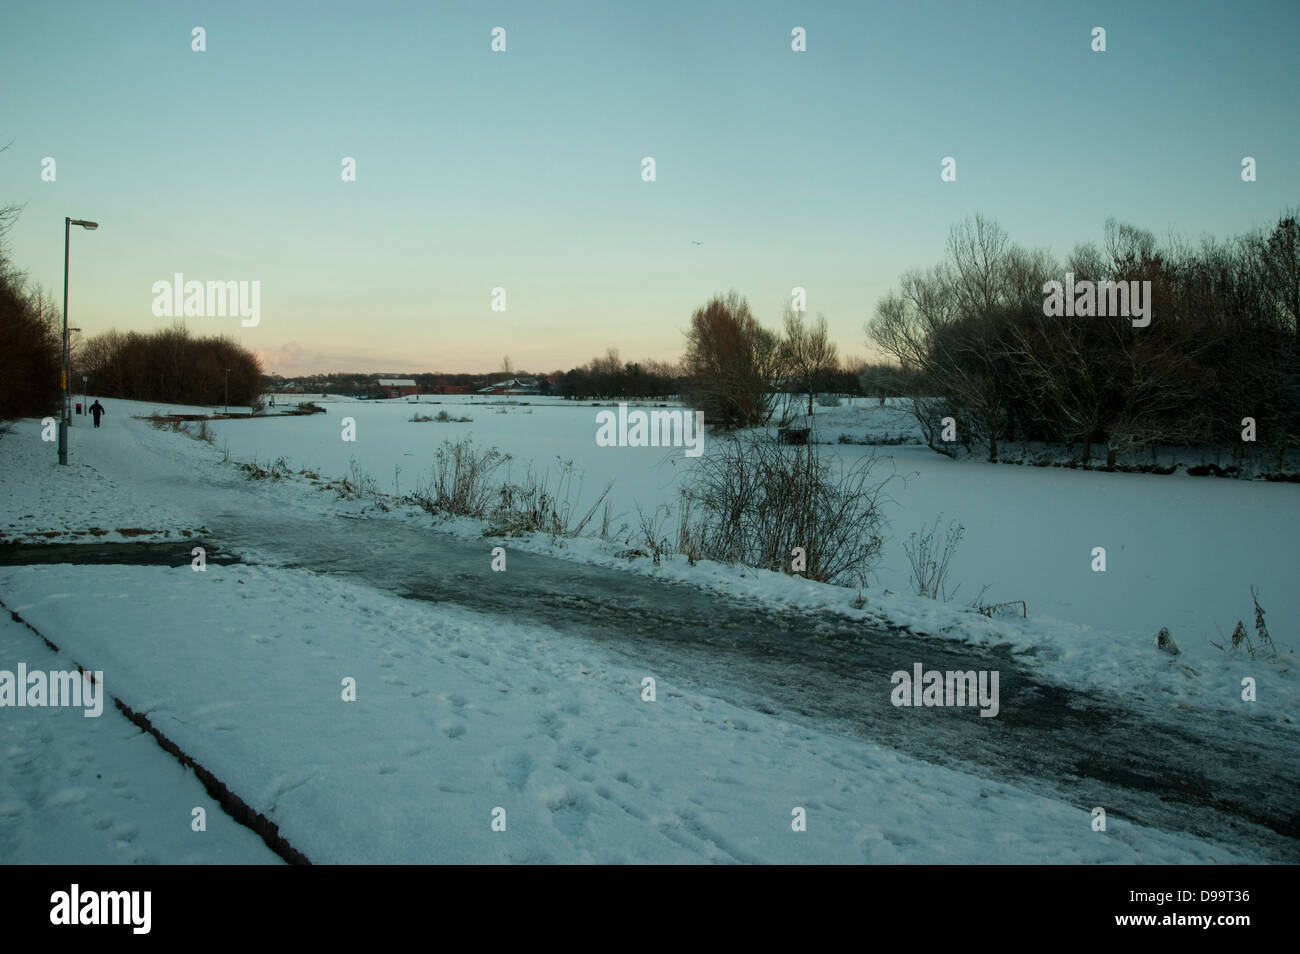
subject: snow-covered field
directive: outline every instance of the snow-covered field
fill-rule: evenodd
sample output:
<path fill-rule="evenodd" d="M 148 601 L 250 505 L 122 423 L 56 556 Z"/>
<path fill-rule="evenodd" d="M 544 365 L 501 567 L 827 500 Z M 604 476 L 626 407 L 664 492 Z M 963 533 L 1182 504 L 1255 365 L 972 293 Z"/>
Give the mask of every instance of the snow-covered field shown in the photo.
<path fill-rule="evenodd" d="M 886 508 L 890 536 L 873 584 L 865 593 L 869 609 L 922 632 L 1034 651 L 1045 673 L 1063 682 L 1109 688 L 1137 697 L 1172 693 L 1187 704 L 1235 706 L 1243 674 L 1273 686 L 1249 711 L 1253 716 L 1293 719 L 1300 693 L 1295 656 L 1300 589 L 1292 584 L 1300 522 L 1300 486 L 1292 484 L 1014 466 L 951 460 L 919 446 L 825 446 L 848 462 L 875 454 L 875 475 L 894 475 Z M 20 422 L 0 446 L 19 472 L 4 482 L 0 529 L 10 539 L 44 540 L 57 527 L 65 540 L 105 541 L 136 536 L 140 528 L 157 532 L 141 539 L 183 538 L 203 528 L 198 509 L 186 516 L 174 485 L 142 501 L 140 485 L 160 477 L 148 454 L 164 455 L 185 472 L 222 461 L 276 461 L 338 479 L 359 469 L 374 478 L 379 491 L 408 493 L 431 472 L 433 455 L 442 441 L 464 438 L 511 453 L 510 473 L 558 471 L 570 459 L 583 482 L 580 499 L 589 502 L 610 483 L 615 527 L 637 524 L 637 508 L 676 507 L 677 489 L 693 462 L 679 449 L 596 446 L 596 406 L 545 398 L 426 397 L 422 400 L 365 401 L 317 397 L 328 414 L 212 422 L 213 446 L 152 429 L 140 418 L 154 412 L 201 413 L 206 409 L 112 401 L 103 429 L 73 428 L 70 468 L 48 467 L 54 448 L 38 441 L 36 422 Z M 513 538 L 512 546 L 679 579 L 775 606 L 831 607 L 853 615 L 857 593 L 789 576 L 667 557 L 662 565 L 617 557 L 627 540 Z M 947 605 L 912 597 L 903 545 L 909 533 L 941 516 L 964 524 L 967 533 L 952 562 L 950 583 L 961 587 Z M 860 400 L 851 407 L 819 408 L 821 434 L 908 433 L 903 409 Z M 1255 661 L 1217 649 L 1240 619 L 1254 637 L 1251 585 L 1257 587 L 1272 638 L 1283 651 L 1280 661 Z M 300 477 L 277 484 L 283 505 L 314 511 L 335 511 L 341 504 Z M 1025 600 L 1030 618 L 985 620 L 966 605 L 988 584 L 982 603 Z M 1154 651 L 1155 633 L 1167 625 L 1183 654 L 1175 659 Z M 412 423 L 410 417 L 444 410 L 471 423 Z M 441 528 L 477 537 L 483 531 L 473 521 L 447 521 Z M 434 521 L 410 507 L 396 516 L 421 526 Z M 1093 547 L 1106 548 L 1106 572 L 1093 572 Z M 355 441 L 342 440 L 345 417 L 355 422 Z M 94 468 L 94 456 L 112 457 L 114 466 Z M 131 441 L 146 442 L 149 453 L 139 457 Z"/>
<path fill-rule="evenodd" d="M 76 662 L 105 671 L 108 690 L 139 710 L 274 822 L 295 846 L 320 861 L 1232 861 L 1252 858 L 1193 838 L 1113 821 L 1107 833 L 1091 832 L 1087 810 L 713 698 L 543 627 L 516 625 L 460 607 L 409 601 L 360 585 L 275 566 L 208 566 L 207 571 L 123 566 L 0 567 L 0 599 L 60 645 L 64 669 Z M 881 470 L 910 475 L 892 490 L 893 538 L 865 610 L 852 606 L 856 593 L 794 577 L 670 558 L 661 565 L 614 556 L 621 543 L 596 540 L 512 539 L 508 545 L 680 579 L 770 606 L 822 607 L 980 646 L 1010 645 L 1050 680 L 1122 694 L 1136 707 L 1229 709 L 1291 730 L 1300 697 L 1293 651 L 1300 592 L 1288 584 L 1300 488 L 1288 485 L 996 466 L 948 459 L 907 446 L 879 448 Z M 112 401 L 104 428 L 73 427 L 70 468 L 60 468 L 36 421 L 18 421 L 0 441 L 0 533 L 17 541 L 202 538 L 209 515 L 245 507 L 431 524 L 434 518 L 416 509 L 379 514 L 363 501 L 340 501 L 305 477 L 250 483 L 231 461 L 286 459 L 293 466 L 340 478 L 358 465 L 384 489 L 406 492 L 428 473 L 438 443 L 464 436 L 513 454 L 516 473 L 571 458 L 582 470 L 588 496 L 609 480 L 621 514 L 671 503 L 689 461 L 679 450 L 596 447 L 596 407 L 527 398 L 529 404 L 442 403 L 471 423 L 411 423 L 410 415 L 440 410 L 429 403 L 328 401 L 324 416 L 214 422 L 215 447 L 156 429 L 131 415 L 180 409 Z M 37 737 L 75 746 L 88 729 L 64 710 L 28 710 L 20 730 L 4 711 L 9 753 L 0 763 L 0 802 L 9 821 L 49 832 L 51 857 L 204 860 L 190 842 L 126 849 L 121 835 L 169 806 L 110 816 L 69 757 L 45 766 L 38 786 L 12 770 Z M 1026 598 L 1029 620 L 987 619 L 963 608 L 908 596 L 900 538 L 941 512 L 968 528 L 952 572 L 966 596 L 993 582 L 985 600 Z M 1207 641 L 1249 614 L 1251 583 L 1258 585 L 1281 660 L 1228 658 Z M 9 628 L 0 670 L 49 652 L 30 631 Z M 872 404 L 830 411 L 826 428 L 903 426 L 897 416 L 871 424 Z M 205 804 L 193 778 L 181 775 L 157 786 L 189 806 Z M 66 814 L 74 831 L 104 832 L 83 856 L 57 823 Z M 1154 650 L 1154 631 L 1169 625 L 1185 653 L 1175 658 Z M 30 837 L 5 844 L 9 860 L 30 860 L 44 849 Z M 110 709 L 102 718 L 142 751 L 152 746 Z M 1238 695 L 1243 674 L 1259 680 L 1259 701 L 1244 707 Z M 789 820 L 794 807 L 808 808 L 809 829 L 793 838 Z M 661 678 L 656 703 L 641 701 L 645 676 Z M 1107 572 L 1091 572 L 1093 546 L 1107 547 Z M 508 834 L 490 830 L 491 811 L 505 808 Z M 442 529 L 478 536 L 481 527 L 453 520 Z M 356 679 L 356 702 L 340 699 L 343 679 Z M 342 417 L 354 418 L 356 441 L 342 441 Z M 141 764 L 134 786 L 167 769 Z M 848 461 L 873 449 L 837 444 Z M 187 806 L 175 838 L 189 837 Z"/>

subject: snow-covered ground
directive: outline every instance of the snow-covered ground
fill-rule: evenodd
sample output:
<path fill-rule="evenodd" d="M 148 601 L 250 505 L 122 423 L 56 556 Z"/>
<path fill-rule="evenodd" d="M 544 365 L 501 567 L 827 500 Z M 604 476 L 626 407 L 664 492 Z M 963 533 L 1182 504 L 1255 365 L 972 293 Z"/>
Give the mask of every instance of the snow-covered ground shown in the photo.
<path fill-rule="evenodd" d="M 544 627 L 521 627 L 459 608 L 410 601 L 302 571 L 250 566 L 182 568 L 44 566 L 0 568 L 0 592 L 33 626 L 57 635 L 65 654 L 104 670 L 106 684 L 271 820 L 294 846 L 316 862 L 920 862 L 968 864 L 998 862 L 1235 862 L 1251 858 L 1189 837 L 1111 821 L 1106 832 L 1092 832 L 1088 810 L 908 758 L 874 744 L 825 733 L 677 688 L 664 674 L 632 669 Z M 641 698 L 645 677 L 658 677 L 655 702 Z M 807 831 L 791 830 L 796 808 L 807 811 Z M 343 701 L 344 679 L 355 679 L 356 701 Z M 497 808 L 505 809 L 505 832 L 491 828 Z"/>
<path fill-rule="evenodd" d="M 0 864 L 70 864 L 281 863 L 259 837 L 227 816 L 195 777 L 108 702 L 99 717 L 88 718 L 75 708 L 6 708 L 0 711 Z M 53 652 L 26 627 L 5 614 L 0 617 L 0 668 L 13 672 L 18 661 L 24 661 L 30 671 L 65 671 L 72 667 L 67 654 Z M 204 809 L 206 830 L 194 831 L 194 808 Z"/>
<path fill-rule="evenodd" d="M 511 546 L 678 579 L 772 606 L 823 607 L 862 617 L 877 614 L 920 632 L 1031 652 L 1047 677 L 1069 684 L 1111 689 L 1134 699 L 1240 709 L 1240 681 L 1246 675 L 1269 687 L 1244 711 L 1252 717 L 1291 722 L 1300 710 L 1300 676 L 1296 664 L 1300 588 L 1291 584 L 1300 522 L 1300 485 L 1012 466 L 952 460 L 920 447 L 834 445 L 847 463 L 876 453 L 875 473 L 900 475 L 889 485 L 890 538 L 864 611 L 853 608 L 858 593 L 785 575 L 667 557 L 661 565 L 618 557 L 626 540 L 512 538 Z M 580 500 L 589 501 L 609 482 L 619 523 L 636 524 L 636 508 L 672 507 L 691 462 L 680 449 L 597 447 L 595 407 L 551 398 L 486 399 L 450 396 L 380 402 L 316 397 L 327 415 L 212 422 L 213 446 L 150 428 L 140 417 L 156 412 L 202 413 L 200 408 L 112 401 L 103 429 L 73 428 L 70 468 L 52 466 L 54 446 L 40 442 L 36 421 L 18 422 L 0 445 L 0 467 L 8 466 L 0 511 L 0 534 L 17 539 L 112 540 L 151 528 L 141 539 L 179 539 L 202 531 L 204 510 L 181 481 L 167 480 L 167 468 L 237 481 L 238 471 L 221 460 L 274 462 L 337 479 L 359 469 L 374 478 L 379 491 L 407 493 L 428 476 L 439 444 L 464 437 L 512 453 L 511 473 L 558 471 L 561 461 L 573 460 L 584 482 Z M 952 563 L 951 582 L 962 586 L 950 604 L 911 597 L 903 545 L 907 534 L 942 515 L 963 523 L 967 533 Z M 903 409 L 859 400 L 850 408 L 817 408 L 825 435 L 857 427 L 859 433 L 906 433 Z M 1251 585 L 1257 586 L 1271 636 L 1282 652 L 1276 661 L 1220 651 L 1238 619 L 1255 638 Z M 363 502 L 340 502 L 301 476 L 274 483 L 277 505 L 315 513 L 367 510 Z M 1030 618 L 986 620 L 965 605 L 989 584 L 983 603 L 1025 600 Z M 1167 625 L 1182 653 L 1177 658 L 1155 651 L 1155 633 Z M 412 423 L 413 413 L 434 414 L 443 408 L 471 423 Z M 477 537 L 483 530 L 475 521 L 436 521 L 442 529 Z M 421 526 L 435 520 L 409 507 L 390 516 Z M 1092 571 L 1094 546 L 1106 549 L 1107 571 Z M 344 417 L 355 421 L 355 441 L 342 441 Z"/>
<path fill-rule="evenodd" d="M 312 860 L 1222 861 L 1251 859 L 1192 838 L 1111 821 L 1108 832 L 1091 832 L 1086 807 L 1068 805 L 715 699 L 542 627 L 514 625 L 455 606 L 417 603 L 301 570 L 211 564 L 203 574 L 185 568 L 53 566 L 0 568 L 0 597 L 85 666 L 105 670 L 108 686 L 272 820 Z M 772 606 L 821 607 L 985 646 L 1010 645 L 1049 679 L 1123 695 L 1136 706 L 1228 709 L 1290 729 L 1299 696 L 1292 651 L 1300 595 L 1288 582 L 1300 488 L 1285 485 L 1007 467 L 952 461 L 919 448 L 880 448 L 907 481 L 893 490 L 895 536 L 865 610 L 852 606 L 856 593 L 778 574 L 669 559 L 662 564 L 614 557 L 621 544 L 595 540 L 512 539 L 508 545 L 680 579 Z M 443 403 L 472 423 L 412 423 L 411 403 L 329 401 L 327 415 L 213 423 L 215 447 L 155 429 L 131 415 L 180 409 L 113 401 L 104 428 L 74 427 L 69 468 L 60 468 L 36 421 L 18 421 L 0 441 L 0 529 L 8 540 L 203 539 L 211 515 L 252 506 L 320 515 L 345 513 L 428 526 L 434 519 L 415 509 L 380 514 L 363 501 L 341 501 L 305 477 L 250 483 L 231 461 L 280 459 L 330 477 L 346 476 L 355 462 L 384 488 L 407 492 L 428 469 L 439 442 L 468 434 L 538 469 L 571 457 L 584 471 L 587 495 L 610 479 L 621 512 L 669 503 L 689 461 L 679 450 L 596 447 L 595 407 L 529 400 L 530 404 Z M 953 573 L 970 590 L 995 581 L 985 600 L 1026 598 L 1029 620 L 987 619 L 961 607 L 908 597 L 899 538 L 942 511 L 968 527 Z M 1259 585 L 1281 661 L 1227 658 L 1207 641 L 1248 614 L 1251 582 Z M 1153 649 L 1156 627 L 1169 624 L 1185 653 L 1176 659 Z M 0 776 L 0 804 L 31 804 L 13 776 Z M 1240 701 L 1243 674 L 1259 680 L 1259 702 Z M 1090 571 L 1092 546 L 1108 548 L 1107 573 Z M 37 655 L 7 645 L 0 669 Z M 808 831 L 791 832 L 791 810 L 808 808 Z M 639 697 L 645 676 L 661 679 L 653 704 Z M 344 677 L 357 679 L 357 702 L 339 697 Z M 340 440 L 344 415 L 355 419 L 356 442 Z M 453 520 L 441 528 L 476 536 L 482 528 Z M 495 807 L 507 810 L 507 832 L 490 829 Z M 57 766 L 47 786 L 73 789 Z M 27 710 L 29 718 L 68 716 L 57 710 Z M 842 444 L 846 460 L 872 449 Z"/>
<path fill-rule="evenodd" d="M 910 568 L 902 547 L 908 536 L 941 516 L 966 527 L 950 571 L 957 604 L 969 603 L 989 584 L 984 603 L 1024 600 L 1032 617 L 1047 617 L 1151 639 L 1166 625 L 1181 646 L 1204 645 L 1229 633 L 1238 619 L 1253 623 L 1252 585 L 1257 587 L 1275 639 L 1293 641 L 1300 618 L 1300 588 L 1293 585 L 1292 568 L 1300 551 L 1300 485 L 1163 475 L 1092 472 L 954 461 L 919 446 L 835 445 L 826 448 L 849 463 L 872 454 L 881 459 L 872 473 L 901 475 L 889 488 L 889 539 L 872 591 L 910 592 Z M 528 397 L 529 405 L 475 403 L 448 396 L 440 407 L 472 419 L 471 423 L 410 423 L 411 414 L 438 411 L 403 401 L 341 403 L 314 417 L 214 423 L 217 444 L 239 460 L 285 458 L 293 465 L 336 477 L 347 475 L 354 458 L 382 490 L 408 492 L 431 470 L 433 454 L 442 440 L 465 437 L 513 454 L 516 476 L 528 467 L 557 474 L 559 461 L 573 459 L 584 479 L 584 500 L 591 500 L 610 481 L 619 523 L 637 524 L 637 505 L 648 514 L 661 504 L 676 507 L 678 487 L 692 463 L 680 449 L 597 447 L 595 406 Z M 835 440 L 838 434 L 907 435 L 915 429 L 901 408 L 857 400 L 851 408 L 816 408 L 823 439 Z M 340 419 L 347 415 L 356 420 L 356 442 L 341 441 Z M 1106 548 L 1106 572 L 1092 571 L 1094 547 Z"/>

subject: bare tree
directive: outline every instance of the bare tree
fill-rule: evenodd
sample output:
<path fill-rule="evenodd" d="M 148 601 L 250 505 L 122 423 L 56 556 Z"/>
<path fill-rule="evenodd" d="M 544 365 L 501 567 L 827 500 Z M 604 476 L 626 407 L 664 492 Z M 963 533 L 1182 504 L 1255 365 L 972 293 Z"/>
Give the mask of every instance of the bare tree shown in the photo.
<path fill-rule="evenodd" d="M 977 282 L 962 290 L 960 276 L 952 269 L 941 266 L 927 273 L 909 272 L 903 278 L 901 295 L 889 295 L 878 305 L 876 317 L 866 328 L 878 347 L 897 358 L 905 371 L 918 371 L 932 392 L 926 398 L 938 398 L 965 408 L 980 438 L 988 444 L 990 461 L 997 459 L 998 441 L 1008 424 L 1013 369 L 1008 357 L 1005 330 L 1009 307 L 997 304 L 1002 293 L 987 289 L 987 298 Z M 912 409 L 926 435 L 933 435 L 936 401 L 916 399 Z M 987 310 L 976 311 L 978 301 L 988 302 Z"/>
<path fill-rule="evenodd" d="M 1157 258 L 1156 245 L 1153 234 L 1147 230 L 1119 222 L 1112 217 L 1107 219 L 1104 225 L 1104 242 L 1106 252 L 1110 259 L 1108 267 L 1113 276 L 1118 277 L 1139 270 Z"/>
<path fill-rule="evenodd" d="M 784 372 L 779 337 L 757 323 L 744 298 L 734 291 L 716 297 L 694 312 L 688 332 L 684 364 L 690 379 L 690 397 L 712 425 L 727 430 L 765 424 L 773 411 L 775 380 Z"/>
<path fill-rule="evenodd" d="M 1086 462 L 1097 439 L 1107 440 L 1111 467 L 1118 449 L 1137 445 L 1212 443 L 1245 453 L 1237 434 L 1244 416 L 1253 417 L 1277 454 L 1278 469 L 1300 429 L 1300 223 L 1288 210 L 1271 230 L 1221 244 L 1205 239 L 1197 246 L 1173 236 L 1160 246 L 1149 231 L 1111 219 L 1106 222 L 1103 243 L 1078 245 L 1065 264 L 1077 282 L 1147 283 L 1153 327 L 1134 327 L 1126 316 L 1098 314 L 1049 318 L 1041 313 L 1045 283 L 1061 277 L 1050 255 L 1011 245 L 995 224 L 978 216 L 953 228 L 948 244 L 949 260 L 928 271 L 911 270 L 903 274 L 898 291 L 883 298 L 865 329 L 874 343 L 920 382 L 913 410 L 932 448 L 937 413 L 956 418 L 960 434 L 986 440 L 992 460 L 1002 438 L 1081 441 Z"/>
<path fill-rule="evenodd" d="M 956 279 L 954 289 L 958 306 L 967 313 L 984 314 L 1005 300 L 1005 272 L 1010 245 L 1006 232 L 994 221 L 977 214 L 973 219 L 967 219 L 952 228 L 948 242 L 948 250 L 955 268 Z"/>
<path fill-rule="evenodd" d="M 1261 283 L 1275 305 L 1279 325 L 1294 334 L 1300 326 L 1300 224 L 1294 211 L 1288 210 L 1268 237 L 1258 236 L 1251 242 L 1255 253 Z"/>
<path fill-rule="evenodd" d="M 1042 320 L 1014 321 L 1009 326 L 1014 346 L 1013 357 L 1019 369 L 1019 378 L 1026 404 L 1035 415 L 1035 420 L 1070 444 L 1082 442 L 1082 463 L 1087 464 L 1091 457 L 1093 440 L 1105 428 L 1113 395 L 1111 370 L 1096 358 L 1103 340 L 1094 318 L 1084 321 L 1048 323 Z"/>
<path fill-rule="evenodd" d="M 820 379 L 838 369 L 837 346 L 829 340 L 826 319 L 821 314 L 810 327 L 806 325 L 800 313 L 787 306 L 784 316 L 784 328 L 785 336 L 782 345 L 785 365 L 808 394 L 808 416 L 812 415 L 815 390 Z"/>

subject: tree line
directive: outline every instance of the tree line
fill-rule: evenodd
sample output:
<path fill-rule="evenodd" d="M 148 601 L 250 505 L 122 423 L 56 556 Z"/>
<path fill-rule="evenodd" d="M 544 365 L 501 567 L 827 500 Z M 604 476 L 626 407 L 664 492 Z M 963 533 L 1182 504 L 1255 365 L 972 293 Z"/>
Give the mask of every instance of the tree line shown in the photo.
<path fill-rule="evenodd" d="M 57 415 L 59 408 L 61 372 L 61 310 L 48 294 L 38 287 L 29 286 L 24 276 L 14 268 L 0 247 L 0 343 L 0 419 Z M 0 234 L 11 221 L 14 209 L 0 209 Z"/>
<path fill-rule="evenodd" d="M 552 376 L 555 380 L 549 392 L 563 397 L 578 400 L 595 399 L 663 398 L 680 393 L 681 387 L 681 374 L 679 369 L 666 362 L 650 360 L 637 362 L 623 361 L 617 349 L 608 348 L 605 355 L 594 358 L 586 364 Z"/>
<path fill-rule="evenodd" d="M 61 337 L 61 310 L 49 294 L 41 288 L 29 284 L 26 277 L 12 262 L 4 237 L 17 220 L 22 206 L 10 205 L 0 206 L 0 420 L 59 413 L 62 342 Z"/>
<path fill-rule="evenodd" d="M 870 339 L 910 377 L 913 409 L 933 448 L 944 450 L 941 421 L 951 417 L 962 442 L 981 446 L 996 461 L 1000 442 L 1011 440 L 1052 442 L 1079 449 L 1084 463 L 1103 445 L 1112 464 L 1116 451 L 1158 445 L 1241 446 L 1252 420 L 1257 444 L 1283 452 L 1300 434 L 1300 347 L 1297 342 L 1297 314 L 1300 310 L 1300 232 L 1295 213 L 1287 211 L 1272 228 L 1220 241 L 1208 238 L 1195 245 L 1177 238 L 1158 244 L 1151 232 L 1110 219 L 1105 225 L 1102 245 L 1081 242 L 1062 263 L 1045 251 L 1016 246 L 996 223 L 979 215 L 952 227 L 944 260 L 929 269 L 907 271 L 864 328 Z M 1051 282 L 1062 282 L 1068 271 L 1075 282 L 1150 282 L 1150 323 L 1143 327 L 1123 315 L 1047 316 L 1044 304 Z"/>
<path fill-rule="evenodd" d="M 227 336 L 196 336 L 180 325 L 151 332 L 110 331 L 88 339 L 79 350 L 78 371 L 90 376 L 93 390 L 99 395 L 124 399 L 210 406 L 226 403 L 248 406 L 257 402 L 261 391 L 261 361 L 254 353 Z"/>
<path fill-rule="evenodd" d="M 254 404 L 260 393 L 261 362 L 252 352 L 227 337 L 194 337 L 180 325 L 151 333 L 110 331 L 81 342 L 70 342 L 71 392 L 79 391 L 83 374 L 89 377 L 95 394 L 124 399 L 206 405 L 225 402 L 228 377 L 230 404 Z M 62 377 L 62 309 L 52 295 L 29 281 L 14 265 L 2 237 L 15 222 L 21 207 L 10 205 L 0 209 L 0 419 L 59 415 Z"/>

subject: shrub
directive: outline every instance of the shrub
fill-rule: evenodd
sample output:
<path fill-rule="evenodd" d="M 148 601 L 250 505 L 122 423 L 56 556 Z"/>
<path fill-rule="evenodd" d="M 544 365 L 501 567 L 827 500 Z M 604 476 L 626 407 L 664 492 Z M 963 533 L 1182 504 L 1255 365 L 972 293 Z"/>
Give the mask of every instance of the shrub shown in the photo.
<path fill-rule="evenodd" d="M 265 467 L 259 464 L 255 456 L 253 460 L 239 465 L 240 469 L 244 470 L 250 479 L 258 480 L 271 479 L 278 480 L 289 476 L 292 472 L 285 457 L 280 457 L 273 463 L 268 462 Z"/>
<path fill-rule="evenodd" d="M 430 416 L 417 413 L 410 418 L 410 422 L 431 422 L 446 423 L 450 422 L 459 423 L 469 423 L 473 420 L 468 417 L 451 416 L 446 410 L 441 410 L 434 416 Z"/>
<path fill-rule="evenodd" d="M 582 494 L 582 481 L 572 460 L 559 461 L 560 470 L 553 489 L 548 474 L 539 479 L 530 467 L 521 483 L 504 482 L 496 491 L 497 500 L 489 516 L 489 524 L 483 533 L 488 536 L 515 535 L 530 532 L 541 532 L 557 536 L 576 536 L 582 532 L 605 501 L 613 483 L 608 484 L 585 512 L 578 510 Z"/>
<path fill-rule="evenodd" d="M 496 489 L 491 478 L 510 457 L 495 448 L 477 452 L 467 437 L 455 442 L 445 441 L 435 454 L 434 468 L 428 485 L 417 488 L 413 498 L 419 505 L 432 512 L 481 518 L 485 516 Z"/>
<path fill-rule="evenodd" d="M 79 366 L 82 372 L 89 374 L 97 392 L 105 396 L 127 399 L 213 406 L 226 404 L 248 406 L 256 403 L 260 395 L 262 370 L 260 360 L 254 353 L 229 337 L 195 336 L 180 324 L 171 328 L 145 333 L 132 331 L 124 334 L 112 330 L 85 341 Z"/>
<path fill-rule="evenodd" d="M 1265 612 L 1259 604 L 1257 589 L 1252 585 L 1251 591 L 1254 608 L 1254 627 L 1260 643 L 1258 648 L 1252 643 L 1243 621 L 1238 620 L 1231 634 L 1230 647 L 1211 641 L 1215 647 L 1234 655 L 1244 646 L 1251 659 L 1255 658 L 1257 652 L 1262 652 L 1269 658 L 1276 658 L 1278 654 L 1276 646 L 1269 633 L 1264 618 Z"/>
<path fill-rule="evenodd" d="M 964 534 L 964 527 L 951 522 L 942 536 L 936 537 L 941 515 L 932 524 L 923 526 L 921 531 L 912 533 L 903 546 L 912 568 L 911 581 L 918 596 L 947 601 L 956 593 L 956 587 L 951 592 L 946 589 L 946 580 L 950 562 Z"/>
<path fill-rule="evenodd" d="M 698 557 L 791 573 L 793 548 L 803 547 L 807 563 L 804 573 L 809 579 L 846 585 L 864 585 L 868 571 L 878 558 L 883 542 L 883 489 L 892 477 L 877 481 L 870 479 L 875 457 L 864 458 L 847 468 L 837 457 L 834 463 L 819 456 L 816 445 L 784 446 L 763 433 L 723 440 L 720 451 L 701 459 L 683 491 L 683 515 L 679 549 Z"/>

